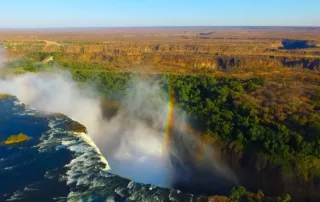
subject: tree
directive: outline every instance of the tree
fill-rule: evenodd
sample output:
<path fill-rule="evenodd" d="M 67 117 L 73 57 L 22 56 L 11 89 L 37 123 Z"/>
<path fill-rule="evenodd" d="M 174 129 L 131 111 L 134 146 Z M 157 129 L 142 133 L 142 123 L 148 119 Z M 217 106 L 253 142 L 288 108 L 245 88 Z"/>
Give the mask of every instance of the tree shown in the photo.
<path fill-rule="evenodd" d="M 239 201 L 243 198 L 247 196 L 247 194 L 248 194 L 246 190 L 243 186 L 238 186 L 240 187 L 234 188 L 236 187 L 232 188 L 230 198 L 234 201 Z"/>
<path fill-rule="evenodd" d="M 288 194 L 286 194 L 282 197 L 278 197 L 278 200 L 276 201 L 281 202 L 287 202 L 291 201 L 291 196 Z"/>

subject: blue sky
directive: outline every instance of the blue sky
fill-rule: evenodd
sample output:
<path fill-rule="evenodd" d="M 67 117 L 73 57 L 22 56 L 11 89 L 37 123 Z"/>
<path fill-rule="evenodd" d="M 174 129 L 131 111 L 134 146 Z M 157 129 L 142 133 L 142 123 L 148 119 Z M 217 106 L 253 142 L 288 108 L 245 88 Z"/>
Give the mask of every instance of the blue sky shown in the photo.
<path fill-rule="evenodd" d="M 130 27 L 153 26 L 248 26 L 252 25 L 267 26 L 320 26 L 320 0 L 0 0 L 0 28 L 33 28 L 56 27 Z"/>

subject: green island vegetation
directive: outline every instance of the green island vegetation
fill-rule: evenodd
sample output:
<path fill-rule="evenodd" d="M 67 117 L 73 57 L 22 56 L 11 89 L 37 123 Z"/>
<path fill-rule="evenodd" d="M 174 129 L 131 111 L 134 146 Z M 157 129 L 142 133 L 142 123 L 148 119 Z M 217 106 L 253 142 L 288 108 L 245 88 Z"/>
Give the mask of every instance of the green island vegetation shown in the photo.
<path fill-rule="evenodd" d="M 8 94 L 0 94 L 0 99 L 4 99 L 10 97 L 10 95 Z"/>
<path fill-rule="evenodd" d="M 79 123 L 79 122 L 72 120 L 69 121 L 64 124 L 67 129 L 68 130 L 79 133 L 87 133 L 87 131 L 86 127 Z"/>
<path fill-rule="evenodd" d="M 7 138 L 4 142 L 5 145 L 13 144 L 17 143 L 24 142 L 30 139 L 31 138 L 26 135 L 27 134 L 21 133 L 17 134 L 19 135 L 13 135 Z"/>
<path fill-rule="evenodd" d="M 70 120 L 66 122 L 63 125 L 67 130 L 79 133 L 87 133 L 87 130 L 85 126 L 74 120 Z M 61 113 L 55 113 L 47 116 L 49 117 L 47 118 L 58 118 L 56 119 L 63 118 L 68 118 L 67 116 Z"/>

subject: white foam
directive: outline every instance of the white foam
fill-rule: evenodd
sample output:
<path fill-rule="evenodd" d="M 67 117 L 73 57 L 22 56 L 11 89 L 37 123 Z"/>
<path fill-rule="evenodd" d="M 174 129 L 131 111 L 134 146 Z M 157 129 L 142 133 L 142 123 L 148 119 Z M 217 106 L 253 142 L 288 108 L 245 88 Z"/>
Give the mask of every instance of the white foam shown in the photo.
<path fill-rule="evenodd" d="M 12 196 L 8 199 L 5 201 L 17 201 L 25 199 L 24 198 L 24 192 L 20 190 L 18 190 L 14 192 Z"/>
<path fill-rule="evenodd" d="M 33 192 L 34 191 L 38 191 L 38 189 L 32 188 L 32 185 L 27 185 L 29 186 L 25 186 L 24 191 Z"/>
<path fill-rule="evenodd" d="M 67 201 L 67 197 L 57 197 L 52 199 L 55 201 L 58 202 L 63 202 Z"/>
<path fill-rule="evenodd" d="M 71 185 L 82 186 L 80 185 L 88 186 L 92 188 L 102 186 L 104 186 L 104 181 L 99 179 L 99 178 L 104 176 L 104 171 L 108 170 L 110 169 L 107 161 L 102 155 L 99 149 L 87 134 L 83 133 L 78 133 L 64 130 L 56 127 L 65 121 L 63 118 L 54 118 L 48 122 L 51 129 L 42 135 L 41 142 L 37 145 L 39 152 L 45 152 L 51 149 L 59 149 L 63 145 L 67 149 L 74 153 L 74 158 L 65 166 L 69 168 L 64 176 L 59 179 L 65 181 L 66 181 L 67 185 Z M 68 200 L 73 200 L 80 194 L 71 191 L 68 196 Z M 48 171 L 45 176 L 46 177 L 50 178 L 52 177 Z"/>
<path fill-rule="evenodd" d="M 15 167 L 14 166 L 10 166 L 3 169 L 7 170 L 11 170 Z"/>
<path fill-rule="evenodd" d="M 105 164 L 105 168 L 103 170 L 105 171 L 110 170 L 109 164 L 108 163 L 104 156 L 102 155 L 99 149 L 93 141 L 87 134 L 83 133 L 74 133 L 78 135 L 83 139 L 81 140 L 83 140 L 95 149 L 95 150 L 99 156 L 100 157 L 100 161 Z"/>

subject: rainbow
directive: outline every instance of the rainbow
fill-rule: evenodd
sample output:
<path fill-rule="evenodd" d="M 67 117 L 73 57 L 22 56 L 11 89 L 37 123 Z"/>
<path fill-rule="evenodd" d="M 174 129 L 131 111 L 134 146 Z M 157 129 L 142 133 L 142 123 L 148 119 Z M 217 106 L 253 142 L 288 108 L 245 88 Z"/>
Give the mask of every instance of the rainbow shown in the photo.
<path fill-rule="evenodd" d="M 161 154 L 165 154 L 164 153 L 169 144 L 170 139 L 170 135 L 174 119 L 174 107 L 172 91 L 170 88 L 169 81 L 168 84 L 168 95 L 167 112 L 167 116 L 166 120 L 164 133 L 163 142 L 161 150 Z"/>
<path fill-rule="evenodd" d="M 206 138 L 201 138 L 198 146 L 198 152 L 196 158 L 198 163 L 202 162 L 205 158 L 207 152 L 209 148 L 209 146 L 207 142 Z"/>
<path fill-rule="evenodd" d="M 199 163 L 205 160 L 206 154 L 207 156 L 208 152 L 213 152 L 211 151 L 212 139 L 211 140 L 210 136 L 206 135 L 205 136 L 201 138 L 198 146 L 198 150 L 196 158 L 197 162 Z"/>

